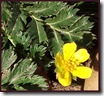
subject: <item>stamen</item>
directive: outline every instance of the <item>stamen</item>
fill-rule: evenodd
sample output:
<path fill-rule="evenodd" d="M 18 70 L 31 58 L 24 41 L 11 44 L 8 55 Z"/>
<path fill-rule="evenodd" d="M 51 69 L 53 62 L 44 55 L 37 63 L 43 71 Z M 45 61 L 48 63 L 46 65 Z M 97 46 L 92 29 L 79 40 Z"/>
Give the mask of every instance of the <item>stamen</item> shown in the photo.
<path fill-rule="evenodd" d="M 73 60 L 68 60 L 70 61 L 65 61 L 65 69 L 70 72 L 71 72 L 77 68 L 77 64 L 79 64 L 77 59 L 76 61 Z"/>

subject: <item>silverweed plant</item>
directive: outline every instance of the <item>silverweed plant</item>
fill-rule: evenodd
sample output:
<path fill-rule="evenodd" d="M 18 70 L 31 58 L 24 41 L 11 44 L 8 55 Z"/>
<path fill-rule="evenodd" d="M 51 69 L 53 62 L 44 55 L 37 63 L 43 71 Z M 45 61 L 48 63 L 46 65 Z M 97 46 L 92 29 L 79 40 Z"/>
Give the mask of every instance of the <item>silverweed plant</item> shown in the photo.
<path fill-rule="evenodd" d="M 45 2 L 40 1 L 32 2 L 13 2 L 9 1 L 7 2 L 2 2 L 1 5 L 1 23 L 2 35 L 1 33 L 2 41 L 2 60 L 1 69 L 2 73 L 1 82 L 2 91 L 6 91 L 10 90 L 15 91 L 26 91 L 30 90 L 35 91 L 40 90 L 45 91 L 49 89 L 50 85 L 48 81 L 49 78 L 47 74 L 50 66 L 54 66 L 55 67 L 56 77 L 60 83 L 64 86 L 68 86 L 71 84 L 72 76 L 76 76 L 85 79 L 91 76 L 91 74 L 92 70 L 90 68 L 82 66 L 81 63 L 86 61 L 89 57 L 91 55 L 87 52 L 87 48 L 89 48 L 93 47 L 93 42 L 96 38 L 95 33 L 94 35 L 91 31 L 93 27 L 93 22 L 89 21 L 89 17 L 84 14 L 80 16 L 76 13 L 80 11 L 76 6 L 79 2 L 72 5 L 66 2 L 61 2 L 52 1 L 54 2 L 49 1 Z M 75 52 L 77 46 L 84 49 L 79 49 Z M 54 69 L 53 72 L 54 74 Z"/>

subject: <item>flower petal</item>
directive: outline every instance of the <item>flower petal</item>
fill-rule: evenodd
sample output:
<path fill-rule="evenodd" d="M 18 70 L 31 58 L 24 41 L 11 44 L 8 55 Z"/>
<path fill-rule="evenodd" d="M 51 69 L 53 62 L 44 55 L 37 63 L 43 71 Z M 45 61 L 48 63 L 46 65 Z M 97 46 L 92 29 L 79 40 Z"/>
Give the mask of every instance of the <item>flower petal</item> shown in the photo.
<path fill-rule="evenodd" d="M 63 66 L 64 64 L 63 58 L 62 57 L 59 51 L 56 55 L 55 60 L 55 66 L 59 68 Z"/>
<path fill-rule="evenodd" d="M 81 62 L 85 62 L 87 59 L 88 61 L 88 59 L 90 56 L 86 49 L 79 49 L 78 51 L 73 54 L 72 58 L 78 60 L 81 64 Z"/>
<path fill-rule="evenodd" d="M 77 69 L 72 72 L 73 76 L 76 76 L 80 78 L 85 79 L 90 77 L 92 73 L 92 69 L 88 67 L 80 66 L 78 67 L 77 68 Z"/>
<path fill-rule="evenodd" d="M 64 60 L 69 60 L 72 55 L 73 55 L 77 48 L 77 46 L 74 42 L 72 43 L 68 43 L 64 44 L 63 48 L 63 52 Z"/>
<path fill-rule="evenodd" d="M 68 71 L 63 71 L 65 72 L 57 72 L 57 76 L 59 83 L 63 85 L 64 86 L 69 86 L 71 84 L 72 80 L 71 75 Z"/>

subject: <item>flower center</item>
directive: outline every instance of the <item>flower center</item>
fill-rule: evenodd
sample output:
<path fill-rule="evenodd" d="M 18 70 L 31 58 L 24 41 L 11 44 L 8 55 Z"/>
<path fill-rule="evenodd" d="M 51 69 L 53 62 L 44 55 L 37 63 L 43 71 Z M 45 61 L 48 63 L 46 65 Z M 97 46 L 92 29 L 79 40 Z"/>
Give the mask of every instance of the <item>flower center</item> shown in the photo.
<path fill-rule="evenodd" d="M 73 70 L 77 70 L 76 69 L 79 64 L 79 60 L 78 60 L 74 58 L 69 59 L 71 60 L 65 61 L 65 69 L 68 71 L 72 72 Z"/>

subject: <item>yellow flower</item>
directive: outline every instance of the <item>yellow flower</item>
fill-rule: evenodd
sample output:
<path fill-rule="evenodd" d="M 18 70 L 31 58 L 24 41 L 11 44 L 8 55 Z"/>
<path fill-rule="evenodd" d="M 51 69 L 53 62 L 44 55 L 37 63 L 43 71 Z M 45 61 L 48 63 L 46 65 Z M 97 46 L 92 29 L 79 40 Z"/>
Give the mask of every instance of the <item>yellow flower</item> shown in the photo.
<path fill-rule="evenodd" d="M 77 46 L 73 41 L 72 43 L 68 43 L 64 44 L 63 48 L 62 52 L 63 51 L 62 55 L 59 51 L 56 55 L 55 59 L 55 63 L 56 69 L 55 69 L 57 80 L 58 78 L 59 83 L 63 85 L 64 86 L 69 86 L 71 84 L 72 80 L 72 76 L 76 76 L 83 79 L 89 78 L 91 76 L 92 70 L 91 68 L 80 65 L 82 63 L 89 59 L 90 56 L 86 49 L 83 48 L 78 50 L 79 51 L 76 51 L 77 47 Z"/>

